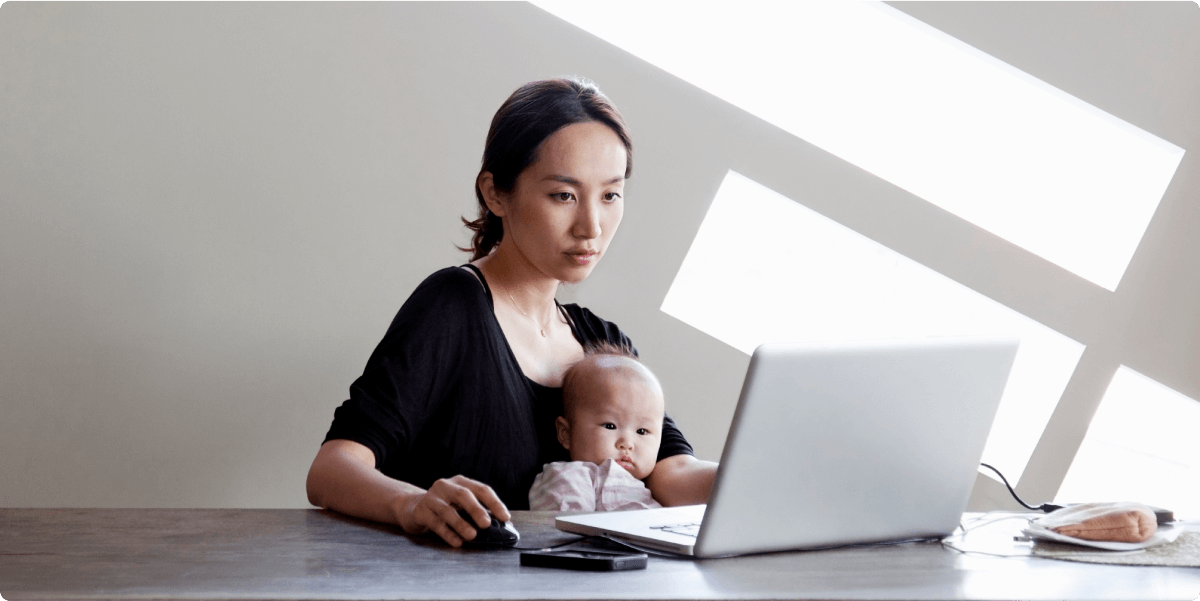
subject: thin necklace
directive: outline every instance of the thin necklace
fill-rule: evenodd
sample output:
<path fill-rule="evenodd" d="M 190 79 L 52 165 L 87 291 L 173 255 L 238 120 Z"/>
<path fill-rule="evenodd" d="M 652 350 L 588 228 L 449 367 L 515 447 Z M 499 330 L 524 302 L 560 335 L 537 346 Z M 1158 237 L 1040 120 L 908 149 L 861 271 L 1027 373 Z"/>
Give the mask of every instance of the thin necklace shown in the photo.
<path fill-rule="evenodd" d="M 546 334 L 545 330 L 549 325 L 554 316 L 547 320 L 546 324 L 542 326 L 531 316 L 522 309 L 516 302 L 510 291 L 506 290 L 514 307 L 537 326 L 542 337 L 545 338 Z"/>

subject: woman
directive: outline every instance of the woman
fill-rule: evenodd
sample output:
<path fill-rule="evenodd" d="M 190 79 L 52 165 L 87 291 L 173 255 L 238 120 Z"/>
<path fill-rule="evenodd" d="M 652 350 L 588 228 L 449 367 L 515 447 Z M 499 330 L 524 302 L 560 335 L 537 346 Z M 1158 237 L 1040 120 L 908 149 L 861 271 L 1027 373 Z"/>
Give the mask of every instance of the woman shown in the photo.
<path fill-rule="evenodd" d="M 566 459 L 555 438 L 554 420 L 561 412 L 561 380 L 566 368 L 583 356 L 583 344 L 601 341 L 629 344 L 628 338 L 613 324 L 576 305 L 559 305 L 554 297 L 560 283 L 586 279 L 606 250 L 622 218 L 624 185 L 632 167 L 631 144 L 620 114 L 592 83 L 563 79 L 529 83 L 513 93 L 493 118 L 476 187 L 481 217 L 466 223 L 474 232 L 471 264 L 440 270 L 425 280 L 406 301 L 341 408 L 308 474 L 307 491 L 311 503 L 357 517 L 399 525 L 409 534 L 435 533 L 453 547 L 475 537 L 475 528 L 458 514 L 461 508 L 480 528 L 490 524 L 489 511 L 501 520 L 511 519 L 507 507 L 525 508 L 530 485 L 544 463 Z M 647 485 L 660 504 L 673 505 L 705 502 L 717 466 L 695 459 L 685 439 L 668 417 L 664 422 L 662 451 Z"/>

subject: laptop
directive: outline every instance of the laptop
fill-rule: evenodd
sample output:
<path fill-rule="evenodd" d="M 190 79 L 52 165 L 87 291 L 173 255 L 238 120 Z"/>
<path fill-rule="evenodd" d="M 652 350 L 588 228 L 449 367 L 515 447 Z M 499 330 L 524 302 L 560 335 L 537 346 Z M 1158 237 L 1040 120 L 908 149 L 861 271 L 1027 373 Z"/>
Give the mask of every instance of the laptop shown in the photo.
<path fill-rule="evenodd" d="M 958 526 L 975 480 L 975 475 L 1019 345 L 1019 339 L 964 337 L 815 344 L 763 344 L 752 356 L 707 505 L 557 516 L 556 527 L 566 532 L 605 536 L 646 548 L 703 558 L 903 540 L 944 537 Z"/>

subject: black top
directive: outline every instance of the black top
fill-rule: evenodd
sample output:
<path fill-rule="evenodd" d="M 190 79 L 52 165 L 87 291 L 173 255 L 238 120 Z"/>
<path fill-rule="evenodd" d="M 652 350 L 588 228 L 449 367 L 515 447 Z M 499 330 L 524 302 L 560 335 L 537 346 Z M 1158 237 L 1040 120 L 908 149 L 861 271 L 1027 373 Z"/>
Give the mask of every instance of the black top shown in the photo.
<path fill-rule="evenodd" d="M 524 376 L 494 315 L 491 292 L 469 271 L 453 267 L 439 270 L 422 282 L 400 309 L 384 337 L 367 362 L 363 375 L 350 386 L 350 398 L 335 410 L 334 420 L 325 440 L 346 439 L 361 443 L 374 452 L 377 468 L 388 476 L 427 489 L 437 479 L 460 474 L 490 485 L 509 509 L 528 509 L 528 489 L 545 463 L 570 459 L 557 440 L 554 421 L 562 412 L 562 389 L 542 386 Z M 576 304 L 559 305 L 580 344 L 602 341 L 631 344 L 618 327 Z M 665 420 L 659 458 L 692 453 L 692 449 L 669 416 Z"/>

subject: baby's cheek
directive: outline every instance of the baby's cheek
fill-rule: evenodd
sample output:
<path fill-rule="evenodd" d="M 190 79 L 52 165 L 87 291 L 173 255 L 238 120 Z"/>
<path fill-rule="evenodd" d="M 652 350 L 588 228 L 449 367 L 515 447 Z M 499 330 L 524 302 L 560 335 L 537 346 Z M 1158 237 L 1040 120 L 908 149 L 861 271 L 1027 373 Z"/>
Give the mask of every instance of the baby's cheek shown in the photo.
<path fill-rule="evenodd" d="M 652 443 L 647 446 L 648 455 L 652 461 L 656 459 L 661 445 L 661 435 L 654 437 Z"/>

